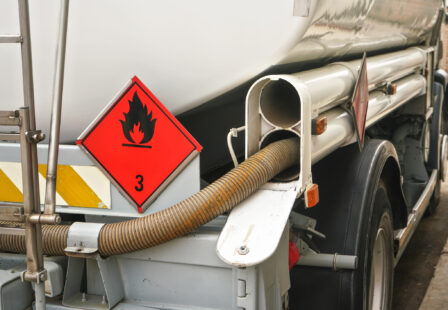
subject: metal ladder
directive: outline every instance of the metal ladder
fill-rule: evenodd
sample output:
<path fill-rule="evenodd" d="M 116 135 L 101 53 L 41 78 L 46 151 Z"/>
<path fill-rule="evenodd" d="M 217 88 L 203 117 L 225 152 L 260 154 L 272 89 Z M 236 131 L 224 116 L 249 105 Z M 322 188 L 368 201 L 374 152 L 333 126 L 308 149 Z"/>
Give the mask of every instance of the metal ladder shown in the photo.
<path fill-rule="evenodd" d="M 0 132 L 0 141 L 15 141 L 20 143 L 23 190 L 23 203 L 0 203 L 0 221 L 23 223 L 23 228 L 11 227 L 11 225 L 0 225 L 0 234 L 9 235 L 24 235 L 27 261 L 27 270 L 22 273 L 22 281 L 35 282 L 35 309 L 45 309 L 45 282 L 47 275 L 44 265 L 42 249 L 42 235 L 41 224 L 58 224 L 61 220 L 60 216 L 55 213 L 55 193 L 61 107 L 65 54 L 65 50 L 68 10 L 68 0 L 62 0 L 60 23 L 60 30 L 57 55 L 57 64 L 55 69 L 53 103 L 47 176 L 48 176 L 46 188 L 45 209 L 43 215 L 40 208 L 39 179 L 37 152 L 37 143 L 43 140 L 45 136 L 40 130 L 36 130 L 31 46 L 29 9 L 28 0 L 18 0 L 20 27 L 21 35 L 0 35 L 0 43 L 21 43 L 23 85 L 24 97 L 24 107 L 14 111 L 0 111 L 0 126 L 13 126 L 18 127 L 18 132 Z"/>

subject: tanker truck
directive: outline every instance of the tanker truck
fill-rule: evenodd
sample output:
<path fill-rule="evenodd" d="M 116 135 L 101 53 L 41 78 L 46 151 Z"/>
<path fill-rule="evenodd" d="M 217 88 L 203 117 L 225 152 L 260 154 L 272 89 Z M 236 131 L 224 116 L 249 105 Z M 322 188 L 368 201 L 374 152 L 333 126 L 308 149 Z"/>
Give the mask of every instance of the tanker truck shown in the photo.
<path fill-rule="evenodd" d="M 264 0 L 230 1 L 78 0 L 4 0 L 0 2 L 0 202 L 0 309 L 199 309 L 391 309 L 394 270 L 423 215 L 433 215 L 440 200 L 440 183 L 446 179 L 447 139 L 445 98 L 448 75 L 440 66 L 442 57 L 441 26 L 445 18 L 445 4 L 440 0 Z"/>

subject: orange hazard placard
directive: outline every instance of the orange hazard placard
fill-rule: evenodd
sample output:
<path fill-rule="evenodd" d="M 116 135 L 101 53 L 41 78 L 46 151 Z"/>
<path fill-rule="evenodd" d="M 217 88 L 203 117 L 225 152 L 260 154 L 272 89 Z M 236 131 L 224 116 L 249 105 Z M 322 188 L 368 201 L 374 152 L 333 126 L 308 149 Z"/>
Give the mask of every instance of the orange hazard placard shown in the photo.
<path fill-rule="evenodd" d="M 125 196 L 137 206 L 139 213 L 145 210 L 150 203 L 168 184 L 180 170 L 200 152 L 202 148 L 198 143 L 169 111 L 162 104 L 137 77 L 134 77 L 117 97 L 87 129 L 79 138 L 77 142 L 108 175 Z"/>

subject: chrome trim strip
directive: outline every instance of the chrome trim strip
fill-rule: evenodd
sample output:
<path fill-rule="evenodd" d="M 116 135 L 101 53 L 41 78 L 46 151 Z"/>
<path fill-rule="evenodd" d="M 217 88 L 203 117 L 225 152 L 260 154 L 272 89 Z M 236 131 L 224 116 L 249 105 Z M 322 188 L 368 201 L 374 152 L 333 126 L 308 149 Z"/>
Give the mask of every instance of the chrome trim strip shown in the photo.
<path fill-rule="evenodd" d="M 434 191 L 437 180 L 438 175 L 438 171 L 434 169 L 431 174 L 430 178 L 427 185 L 425 189 L 416 203 L 408 217 L 408 221 L 406 227 L 395 232 L 395 240 L 398 242 L 399 248 L 395 258 L 395 265 L 397 264 L 401 257 L 411 238 L 415 231 L 418 224 L 421 220 L 429 204 L 430 199 Z"/>

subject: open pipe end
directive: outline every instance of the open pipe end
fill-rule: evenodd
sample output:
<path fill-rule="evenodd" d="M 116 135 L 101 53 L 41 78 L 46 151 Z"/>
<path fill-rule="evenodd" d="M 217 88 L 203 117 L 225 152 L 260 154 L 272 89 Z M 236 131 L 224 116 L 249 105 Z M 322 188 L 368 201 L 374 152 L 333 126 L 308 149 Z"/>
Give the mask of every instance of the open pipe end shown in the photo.
<path fill-rule="evenodd" d="M 263 117 L 266 121 L 277 127 L 284 128 L 290 128 L 296 126 L 299 122 L 301 118 L 301 108 L 300 104 L 301 102 L 299 94 L 293 85 L 287 81 L 282 79 L 270 80 L 262 89 L 260 95 L 260 110 Z"/>

